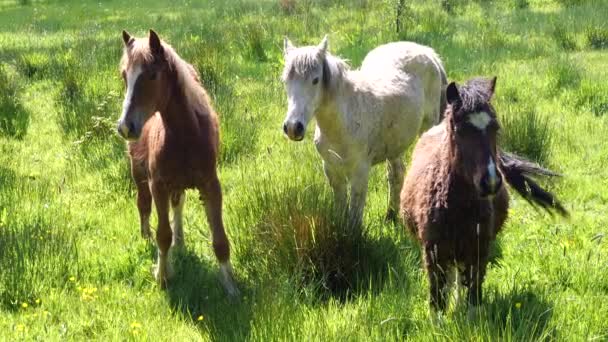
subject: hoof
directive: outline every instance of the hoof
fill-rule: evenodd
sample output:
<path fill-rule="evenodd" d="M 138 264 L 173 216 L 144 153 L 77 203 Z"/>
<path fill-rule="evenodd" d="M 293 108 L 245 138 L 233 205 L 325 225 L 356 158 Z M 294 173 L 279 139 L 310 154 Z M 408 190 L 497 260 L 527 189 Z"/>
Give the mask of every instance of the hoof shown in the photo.
<path fill-rule="evenodd" d="M 170 280 L 174 275 L 174 273 L 173 269 L 170 264 L 167 264 L 164 270 L 163 271 L 159 265 L 155 266 L 153 271 L 154 275 L 155 278 L 159 286 L 163 290 L 167 288 Z"/>
<path fill-rule="evenodd" d="M 225 290 L 230 297 L 239 297 L 240 293 L 236 285 L 233 275 L 232 267 L 230 262 L 225 262 L 220 265 L 220 281 Z"/>

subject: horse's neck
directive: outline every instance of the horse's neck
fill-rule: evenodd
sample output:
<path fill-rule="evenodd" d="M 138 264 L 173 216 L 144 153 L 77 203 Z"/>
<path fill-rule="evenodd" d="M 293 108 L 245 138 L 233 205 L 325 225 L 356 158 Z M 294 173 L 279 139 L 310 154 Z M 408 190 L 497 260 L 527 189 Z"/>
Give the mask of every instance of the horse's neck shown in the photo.
<path fill-rule="evenodd" d="M 189 102 L 184 90 L 176 83 L 171 86 L 167 103 L 165 109 L 160 111 L 161 116 L 164 124 L 167 129 L 183 132 L 190 130 L 196 127 L 195 122 L 195 117 L 197 110 Z"/>
<path fill-rule="evenodd" d="M 346 75 L 337 80 L 325 92 L 321 107 L 317 111 L 315 115 L 317 121 L 317 125 L 322 135 L 337 139 L 345 132 L 348 123 L 353 113 L 348 112 L 345 107 L 344 101 L 352 101 L 356 95 L 352 81 Z"/>

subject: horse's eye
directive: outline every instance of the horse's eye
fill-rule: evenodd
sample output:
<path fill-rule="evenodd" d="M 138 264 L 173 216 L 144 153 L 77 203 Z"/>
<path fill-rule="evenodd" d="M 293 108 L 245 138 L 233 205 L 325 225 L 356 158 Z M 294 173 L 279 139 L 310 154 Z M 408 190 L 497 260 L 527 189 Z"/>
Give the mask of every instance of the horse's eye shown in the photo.
<path fill-rule="evenodd" d="M 157 76 L 158 72 L 154 71 L 150 74 L 150 75 L 149 79 L 152 80 L 156 80 L 157 78 Z"/>
<path fill-rule="evenodd" d="M 319 82 L 319 78 L 317 77 L 316 77 L 312 80 L 312 84 L 315 85 Z"/>

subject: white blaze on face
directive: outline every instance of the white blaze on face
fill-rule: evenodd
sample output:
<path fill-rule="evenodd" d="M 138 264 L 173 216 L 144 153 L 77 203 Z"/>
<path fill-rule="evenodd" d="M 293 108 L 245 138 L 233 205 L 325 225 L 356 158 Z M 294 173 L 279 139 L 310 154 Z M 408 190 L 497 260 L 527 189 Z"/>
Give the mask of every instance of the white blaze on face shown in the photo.
<path fill-rule="evenodd" d="M 471 124 L 483 132 L 485 132 L 486 129 L 488 125 L 491 121 L 491 119 L 490 115 L 486 112 L 478 112 L 469 115 L 469 123 Z"/>
<path fill-rule="evenodd" d="M 133 67 L 128 71 L 126 76 L 127 86 L 127 90 L 123 104 L 123 110 L 121 120 L 124 120 L 128 110 L 131 103 L 134 92 L 135 85 L 137 80 L 143 71 L 140 65 L 138 65 Z"/>
<path fill-rule="evenodd" d="M 494 161 L 492 157 L 490 157 L 487 167 L 488 168 L 489 184 L 492 188 L 494 188 L 497 182 L 498 177 L 496 171 L 496 167 Z"/>

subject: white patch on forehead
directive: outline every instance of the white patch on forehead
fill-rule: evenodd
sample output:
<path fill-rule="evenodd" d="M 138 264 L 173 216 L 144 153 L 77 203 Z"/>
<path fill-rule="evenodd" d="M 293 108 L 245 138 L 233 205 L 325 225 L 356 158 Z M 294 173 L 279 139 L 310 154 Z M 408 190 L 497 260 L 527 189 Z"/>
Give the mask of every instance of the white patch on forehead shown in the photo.
<path fill-rule="evenodd" d="M 491 119 L 490 115 L 486 112 L 478 112 L 469 115 L 469 123 L 470 123 L 477 128 L 482 131 L 485 131 L 488 125 L 491 121 Z"/>
<path fill-rule="evenodd" d="M 129 69 L 126 76 L 127 86 L 127 90 L 123 104 L 123 112 L 122 116 L 124 117 L 131 103 L 134 92 L 134 88 L 137 80 L 141 74 L 143 70 L 139 64 Z"/>

